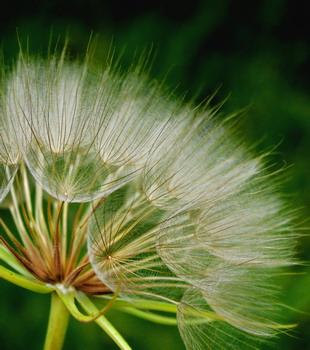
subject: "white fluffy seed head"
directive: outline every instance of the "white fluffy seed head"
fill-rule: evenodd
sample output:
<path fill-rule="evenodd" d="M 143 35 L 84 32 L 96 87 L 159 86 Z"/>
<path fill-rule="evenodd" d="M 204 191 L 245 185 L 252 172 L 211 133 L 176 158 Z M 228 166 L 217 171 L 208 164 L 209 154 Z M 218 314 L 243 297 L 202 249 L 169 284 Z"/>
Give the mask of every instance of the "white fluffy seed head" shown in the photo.
<path fill-rule="evenodd" d="M 241 349 L 256 350 L 260 349 L 260 344 L 259 339 L 255 338 L 247 333 L 241 331 L 237 328 L 223 321 L 221 317 L 213 314 L 212 310 L 199 289 L 191 288 L 185 292 L 180 303 L 179 303 L 177 315 L 179 331 L 187 349 L 196 350 L 212 350 L 216 349 L 223 350 L 230 350 Z"/>
<path fill-rule="evenodd" d="M 15 132 L 14 122 L 12 116 L 10 108 L 10 103 L 8 103 L 7 93 L 4 82 L 1 82 L 0 93 L 0 203 L 5 198 L 9 191 L 13 181 L 18 168 L 18 164 L 21 159 L 21 154 L 18 139 L 22 140 L 25 134 Z M 17 129 L 20 131 L 22 129 Z"/>
<path fill-rule="evenodd" d="M 188 110 L 181 118 L 174 118 L 172 122 L 179 121 L 179 125 L 175 128 L 177 132 L 168 136 L 166 145 L 163 140 L 164 147 L 158 147 L 160 153 L 165 155 L 160 157 L 156 151 L 150 155 L 143 175 L 143 189 L 149 199 L 155 205 L 165 208 L 188 205 L 193 206 L 200 206 L 207 202 L 213 202 L 237 193 L 254 177 L 261 171 L 261 165 L 259 159 L 251 159 L 240 141 L 236 141 L 229 128 L 213 121 L 212 115 L 205 112 L 200 115 L 196 112 Z"/>
<path fill-rule="evenodd" d="M 6 83 L 1 96 L 0 141 L 0 201 L 9 192 L 19 163 L 24 162 L 38 184 L 53 197 L 66 202 L 88 202 L 92 213 L 88 223 L 88 256 L 94 270 L 104 284 L 124 297 L 157 298 L 179 304 L 178 316 L 179 328 L 187 349 L 224 349 L 224 344 L 241 332 L 252 335 L 271 337 L 279 327 L 272 317 L 277 312 L 272 277 L 277 269 L 294 263 L 293 254 L 295 236 L 292 213 L 277 194 L 265 170 L 264 156 L 253 157 L 227 121 L 216 121 L 213 111 L 201 110 L 173 101 L 162 93 L 156 84 L 148 82 L 137 70 L 122 75 L 110 67 L 95 75 L 86 63 L 74 63 L 54 57 L 46 61 L 29 59 L 22 56 Z"/>
<path fill-rule="evenodd" d="M 133 73 L 123 77 L 108 70 L 94 78 L 87 66 L 72 64 L 54 58 L 46 62 L 23 59 L 18 63 L 7 84 L 6 104 L 11 115 L 15 115 L 13 129 L 29 169 L 35 178 L 49 194 L 61 200 L 81 202 L 105 196 L 132 180 L 139 174 L 152 144 L 164 126 L 165 118 L 156 114 L 151 102 L 157 94 L 156 88 L 141 81 Z"/>
<path fill-rule="evenodd" d="M 156 250 L 156 240 L 158 229 L 158 223 L 162 221 L 162 212 L 147 203 L 144 197 L 136 193 L 130 193 L 126 192 L 119 195 L 118 192 L 105 201 L 97 208 L 90 221 L 88 228 L 88 249 L 92 265 L 101 280 L 113 290 L 120 293 L 122 297 L 131 298 L 143 297 L 148 298 L 164 299 L 176 294 L 178 289 L 182 288 L 183 283 L 178 277 L 172 274 L 162 261 Z"/>

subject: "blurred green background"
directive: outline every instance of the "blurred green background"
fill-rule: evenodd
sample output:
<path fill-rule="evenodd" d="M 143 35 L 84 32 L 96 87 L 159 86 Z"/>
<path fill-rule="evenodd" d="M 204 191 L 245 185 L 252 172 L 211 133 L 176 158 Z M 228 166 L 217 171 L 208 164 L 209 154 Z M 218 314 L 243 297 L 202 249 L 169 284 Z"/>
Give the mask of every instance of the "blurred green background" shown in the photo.
<path fill-rule="evenodd" d="M 47 48 L 51 30 L 55 38 L 67 35 L 70 39 L 70 51 L 82 55 L 92 32 L 97 35 L 98 57 L 105 52 L 112 42 L 117 52 L 122 52 L 124 64 L 129 64 L 135 53 L 153 51 L 153 64 L 150 74 L 156 79 L 165 79 L 167 88 L 172 88 L 187 99 L 195 98 L 198 103 L 218 89 L 213 104 L 228 98 L 221 111 L 229 113 L 246 107 L 246 113 L 240 124 L 240 130 L 249 143 L 260 141 L 257 149 L 261 150 L 277 145 L 274 159 L 278 166 L 289 165 L 288 179 L 283 190 L 290 196 L 294 206 L 301 208 L 301 221 L 303 226 L 309 226 L 310 182 L 309 146 L 310 140 L 310 124 L 309 75 L 310 71 L 309 28 L 309 12 L 306 7 L 308 1 L 262 0 L 249 1 L 227 0 L 174 2 L 170 1 L 103 1 L 98 0 L 78 1 L 51 1 L 41 0 L 34 3 L 10 1 L 6 10 L 0 9 L 0 39 L 6 63 L 16 56 L 18 49 L 16 29 L 23 43 L 28 37 L 31 51 L 38 52 Z M 49 299 L 45 296 L 37 296 L 0 280 L 0 350 L 40 349 L 44 339 L 49 306 Z M 298 323 L 298 328 L 289 336 L 283 336 L 275 341 L 274 348 L 284 350 L 310 349 L 310 321 L 305 312 L 310 312 L 310 277 L 306 267 L 299 267 L 299 275 L 291 276 L 286 282 L 283 301 L 302 312 L 287 310 L 287 320 Z M 153 350 L 158 349 L 184 349 L 176 328 L 159 326 L 111 312 L 110 317 L 135 349 Z M 64 349 L 117 349 L 95 325 L 79 324 L 72 319 Z M 299 239 L 298 253 L 302 260 L 309 261 L 310 251 L 309 237 Z"/>

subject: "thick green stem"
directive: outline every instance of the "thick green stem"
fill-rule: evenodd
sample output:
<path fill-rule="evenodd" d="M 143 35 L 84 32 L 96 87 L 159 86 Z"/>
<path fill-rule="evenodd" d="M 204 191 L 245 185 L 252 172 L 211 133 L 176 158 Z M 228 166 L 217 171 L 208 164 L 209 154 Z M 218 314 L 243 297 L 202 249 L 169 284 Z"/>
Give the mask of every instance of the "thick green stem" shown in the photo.
<path fill-rule="evenodd" d="M 55 291 L 53 294 L 52 292 L 51 303 L 50 314 L 48 323 L 48 327 L 45 341 L 44 350 L 61 350 L 63 345 L 66 332 L 68 324 L 69 317 L 69 313 L 67 309 Z"/>

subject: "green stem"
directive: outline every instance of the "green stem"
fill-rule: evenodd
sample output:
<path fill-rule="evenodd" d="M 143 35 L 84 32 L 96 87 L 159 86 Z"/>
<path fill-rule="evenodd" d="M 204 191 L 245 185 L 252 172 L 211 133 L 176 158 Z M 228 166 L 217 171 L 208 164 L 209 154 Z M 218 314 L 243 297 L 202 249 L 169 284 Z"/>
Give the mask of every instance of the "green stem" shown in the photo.
<path fill-rule="evenodd" d="M 48 323 L 48 327 L 45 341 L 44 350 L 61 350 L 63 346 L 65 336 L 68 324 L 69 317 L 69 313 L 67 309 L 59 297 L 56 292 L 52 293 L 51 302 L 50 314 Z"/>
<path fill-rule="evenodd" d="M 130 302 L 123 300 L 116 300 L 114 304 L 114 308 L 133 307 L 135 308 L 148 310 L 164 312 L 175 314 L 177 313 L 177 305 L 175 304 L 171 304 L 159 301 L 144 300 L 142 299 L 140 300 L 131 300 Z M 96 297 L 96 301 L 101 301 L 109 300 L 112 298 L 107 296 L 106 296 Z"/>
<path fill-rule="evenodd" d="M 164 316 L 149 312 L 145 312 L 141 310 L 129 307 L 119 308 L 120 312 L 121 311 L 140 318 L 143 319 L 156 323 L 164 325 L 174 326 L 178 324 L 176 318 Z"/>
<path fill-rule="evenodd" d="M 177 304 L 171 304 L 159 301 L 146 300 L 140 299 L 142 300 L 133 300 L 129 302 L 123 300 L 119 300 L 114 303 L 114 308 L 129 313 L 134 314 L 138 317 L 150 320 L 157 323 L 170 324 L 174 324 L 175 318 L 168 317 L 155 314 L 149 311 L 156 311 L 160 312 L 176 314 L 177 312 Z M 200 310 L 191 307 L 187 307 L 186 310 L 187 313 L 198 318 L 201 318 L 202 322 L 223 321 L 223 318 L 214 312 L 205 310 Z M 97 300 L 109 300 L 110 297 L 105 296 L 103 297 L 97 298 Z M 145 311 L 139 312 L 142 310 L 147 310 Z"/>
<path fill-rule="evenodd" d="M 132 306 L 138 308 L 156 311 L 158 311 L 176 314 L 177 312 L 177 305 L 175 304 L 171 304 L 163 302 L 147 300 L 136 300 L 131 302 L 128 306 Z"/>
<path fill-rule="evenodd" d="M 99 327 L 103 329 L 118 346 L 121 350 L 131 350 L 131 348 L 126 341 L 121 335 L 107 319 L 102 315 L 97 319 L 95 321 L 98 325 Z M 97 308 L 91 301 L 87 296 L 80 292 L 77 296 L 79 302 L 84 309 L 84 310 L 90 314 L 95 314 L 99 312 Z"/>
<path fill-rule="evenodd" d="M 14 284 L 37 293 L 50 293 L 53 289 L 42 283 L 41 282 L 24 277 L 0 265 L 0 278 L 4 279 Z"/>

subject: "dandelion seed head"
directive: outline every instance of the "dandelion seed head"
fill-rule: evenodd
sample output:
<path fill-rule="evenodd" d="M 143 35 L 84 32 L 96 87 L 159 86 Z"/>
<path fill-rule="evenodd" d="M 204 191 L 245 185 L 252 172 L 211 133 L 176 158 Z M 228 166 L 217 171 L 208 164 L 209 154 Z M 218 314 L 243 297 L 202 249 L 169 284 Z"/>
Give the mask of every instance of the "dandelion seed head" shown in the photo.
<path fill-rule="evenodd" d="M 112 65 L 94 72 L 88 62 L 69 62 L 63 54 L 59 59 L 56 55 L 46 60 L 30 58 L 23 54 L 2 84 L 0 110 L 0 202 L 10 191 L 12 203 L 9 208 L 20 238 L 15 239 L 13 233 L 2 224 L 12 246 L 3 240 L 28 271 L 41 281 L 54 285 L 63 292 L 78 290 L 90 294 L 114 293 L 125 299 L 156 299 L 178 305 L 178 326 L 187 349 L 231 349 L 249 344 L 248 340 L 257 337 L 271 338 L 279 330 L 277 293 L 273 280 L 280 268 L 294 264 L 294 248 L 296 239 L 295 214 L 278 193 L 276 175 L 270 175 L 265 159 L 268 155 L 254 156 L 237 134 L 230 118 L 219 121 L 210 106 L 197 108 L 177 101 L 163 92 L 158 83 L 149 80 L 140 68 L 122 74 Z M 21 192 L 25 202 L 19 200 L 17 191 Z"/>

